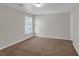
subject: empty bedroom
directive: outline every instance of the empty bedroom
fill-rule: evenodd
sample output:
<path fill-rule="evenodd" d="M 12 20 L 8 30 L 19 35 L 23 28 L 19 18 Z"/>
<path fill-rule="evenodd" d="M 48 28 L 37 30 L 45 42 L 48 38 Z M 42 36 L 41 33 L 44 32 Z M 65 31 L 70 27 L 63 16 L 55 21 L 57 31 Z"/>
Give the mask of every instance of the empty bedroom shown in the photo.
<path fill-rule="evenodd" d="M 0 3 L 0 56 L 78 56 L 79 54 L 79 25 L 78 27 L 79 23 L 79 4 L 73 3 Z"/>

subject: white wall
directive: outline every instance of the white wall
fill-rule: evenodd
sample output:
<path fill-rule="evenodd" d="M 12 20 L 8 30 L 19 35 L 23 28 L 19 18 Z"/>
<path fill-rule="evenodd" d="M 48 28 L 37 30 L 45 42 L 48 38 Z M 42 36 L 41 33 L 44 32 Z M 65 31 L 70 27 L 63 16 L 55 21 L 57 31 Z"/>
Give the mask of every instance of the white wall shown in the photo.
<path fill-rule="evenodd" d="M 51 14 L 43 15 L 39 15 L 35 16 L 35 32 L 36 36 L 44 37 L 55 38 L 62 39 L 66 39 L 70 40 L 70 13 L 57 13 L 55 14 Z"/>
<path fill-rule="evenodd" d="M 79 55 L 79 5 L 78 3 L 74 9 L 73 7 L 72 14 L 72 20 L 71 18 L 72 22 L 72 27 L 73 25 L 72 30 L 72 34 L 73 44 L 76 49 Z"/>
<path fill-rule="evenodd" d="M 2 49 L 9 46 L 21 41 L 22 41 L 33 36 L 33 33 L 32 33 L 25 35 L 24 32 L 24 17 L 27 16 L 31 16 L 32 18 L 32 15 L 24 13 L 24 12 L 11 8 L 5 6 L 1 6 L 0 4 L 0 49 Z"/>
<path fill-rule="evenodd" d="M 3 16 L 2 11 L 2 7 L 0 7 L 0 42 L 1 44 L 1 39 L 3 39 L 3 35 L 2 37 L 3 33 L 3 26 L 4 26 L 2 22 L 3 21 L 3 17 L 2 14 Z"/>

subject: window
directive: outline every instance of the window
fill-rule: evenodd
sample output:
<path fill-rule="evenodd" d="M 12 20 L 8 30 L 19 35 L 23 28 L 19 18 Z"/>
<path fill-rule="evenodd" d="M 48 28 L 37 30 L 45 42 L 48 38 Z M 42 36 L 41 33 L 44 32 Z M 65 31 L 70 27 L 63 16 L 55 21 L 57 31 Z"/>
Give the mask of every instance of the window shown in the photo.
<path fill-rule="evenodd" d="M 25 17 L 25 34 L 32 33 L 32 17 Z"/>

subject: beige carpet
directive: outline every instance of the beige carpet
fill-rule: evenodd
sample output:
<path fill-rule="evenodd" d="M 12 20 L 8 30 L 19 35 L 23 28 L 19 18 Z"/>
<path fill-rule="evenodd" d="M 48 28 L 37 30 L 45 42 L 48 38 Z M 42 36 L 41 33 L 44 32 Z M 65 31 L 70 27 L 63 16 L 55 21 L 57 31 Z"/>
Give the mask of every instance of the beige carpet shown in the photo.
<path fill-rule="evenodd" d="M 55 39 L 45 38 L 39 37 L 35 37 L 30 39 L 29 39 L 17 44 L 7 48 L 0 51 L 0 55 L 7 56 L 77 56 L 78 55 L 72 44 L 72 41 L 59 39 Z"/>

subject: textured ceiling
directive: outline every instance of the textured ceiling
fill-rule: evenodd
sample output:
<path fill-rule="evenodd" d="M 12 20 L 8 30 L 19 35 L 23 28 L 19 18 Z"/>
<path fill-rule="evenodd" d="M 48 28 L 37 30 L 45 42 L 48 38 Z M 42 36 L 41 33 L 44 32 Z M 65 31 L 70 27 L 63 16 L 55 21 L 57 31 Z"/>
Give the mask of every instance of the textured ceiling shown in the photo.
<path fill-rule="evenodd" d="M 72 9 L 76 4 L 72 3 L 43 3 L 42 2 L 41 7 L 37 8 L 33 3 L 19 3 L 21 4 L 17 3 L 4 3 L 1 5 L 5 5 L 9 7 L 15 8 L 19 10 L 23 11 L 36 15 L 40 14 L 44 14 L 57 13 L 66 12 L 70 12 Z"/>

